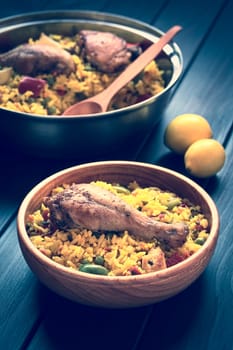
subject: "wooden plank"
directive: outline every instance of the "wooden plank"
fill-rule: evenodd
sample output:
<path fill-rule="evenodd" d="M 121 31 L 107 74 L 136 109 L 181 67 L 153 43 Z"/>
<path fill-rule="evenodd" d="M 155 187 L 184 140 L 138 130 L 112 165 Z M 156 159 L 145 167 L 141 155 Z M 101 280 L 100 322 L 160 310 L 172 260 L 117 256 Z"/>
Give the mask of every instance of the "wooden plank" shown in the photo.
<path fill-rule="evenodd" d="M 100 309 L 80 305 L 67 300 L 57 295 L 41 285 L 29 269 L 23 258 L 17 241 L 15 223 L 13 223 L 9 228 L 1 241 L 0 250 L 1 261 L 0 268 L 0 288 L 1 292 L 0 323 L 0 349 L 6 349 L 6 343 L 8 349 L 19 349 L 31 342 L 29 349 L 47 349 L 63 349 L 74 344 L 78 347 L 100 347 L 103 349 L 109 349 L 109 345 L 112 339 L 114 339 L 111 349 L 119 349 L 123 338 L 128 349 L 133 347 L 136 338 L 135 334 L 139 334 L 145 318 L 151 308 L 150 306 L 132 309 L 116 310 Z M 31 339 L 35 332 L 35 338 Z M 115 336 L 121 333 L 121 337 Z M 40 321 L 43 316 L 43 322 Z M 127 327 L 130 322 L 131 326 Z"/>
<path fill-rule="evenodd" d="M 197 113 L 203 115 L 210 121 L 214 134 L 220 142 L 224 142 L 228 132 L 232 124 L 232 94 L 230 93 L 232 86 L 232 78 L 230 73 L 233 57 L 233 50 L 229 43 L 231 39 L 231 33 L 233 30 L 233 24 L 231 20 L 231 14 L 233 10 L 233 4 L 230 2 L 216 24 L 200 47 L 197 45 L 192 55 L 197 55 L 194 64 L 190 58 L 186 63 L 186 68 L 183 77 L 170 101 L 170 102 L 164 113 L 161 123 L 155 127 L 146 143 L 136 159 L 140 160 L 158 163 L 162 165 L 169 165 L 165 155 L 169 151 L 163 144 L 163 137 L 165 128 L 169 121 L 179 114 L 186 113 Z M 184 52 L 184 56 L 187 57 L 189 51 L 193 49 L 193 40 L 190 42 L 183 42 L 182 32 L 177 39 Z M 201 28 L 199 43 L 201 42 L 201 37 L 205 37 L 205 31 L 200 23 Z M 169 158 L 169 163 L 172 164 L 172 158 Z M 197 19 L 193 18 L 193 22 L 197 22 Z M 226 91 L 230 91 L 227 97 Z M 189 19 L 191 22 L 191 18 L 192 12 Z M 205 29 L 207 30 L 211 23 Z"/>
<path fill-rule="evenodd" d="M 230 191 L 232 181 L 231 177 L 233 165 L 231 155 L 233 150 L 232 137 L 228 134 L 232 128 L 232 108 L 230 95 L 224 96 L 226 91 L 231 91 L 231 78 L 229 73 L 231 65 L 233 52 L 228 43 L 232 31 L 231 16 L 233 8 L 231 3 L 229 3 L 198 54 L 190 72 L 184 78 L 168 108 L 165 119 L 151 137 L 151 141 L 153 145 L 150 149 L 146 146 L 138 159 L 152 161 L 169 166 L 173 158 L 175 170 L 182 164 L 176 163 L 177 157 L 168 157 L 170 162 L 166 162 L 165 157 L 160 158 L 161 154 L 165 152 L 165 148 L 158 146 L 162 144 L 163 132 L 167 122 L 177 114 L 191 111 L 206 115 L 210 120 L 217 138 L 226 146 L 227 160 L 225 165 L 219 176 L 211 179 L 207 184 L 207 190 L 218 204 L 221 221 L 221 231 L 216 251 L 210 264 L 200 279 L 184 292 L 178 296 L 155 306 L 148 326 L 141 340 L 138 350 L 147 348 L 156 337 L 156 346 L 160 349 L 212 349 L 232 349 L 233 342 L 232 327 L 229 321 L 232 315 L 233 304 L 232 297 L 232 269 L 227 267 L 233 266 L 232 249 L 233 248 L 229 218 L 232 214 L 232 195 Z M 225 40 L 221 40 L 224 36 L 224 32 L 227 36 Z M 207 81 L 211 83 L 207 86 L 203 83 Z M 220 48 L 216 43 L 221 43 Z"/>
<path fill-rule="evenodd" d="M 1 296 L 0 313 L 0 349 L 20 349 L 25 339 L 39 317 L 41 310 L 37 298 L 38 286 L 39 284 L 37 280 L 30 271 L 23 258 L 17 241 L 15 223 L 13 223 L 6 232 L 3 238 L 0 239 L 0 254 L 1 258 L 0 271 L 0 292 Z"/>
<path fill-rule="evenodd" d="M 60 0 L 50 1 L 52 0 L 46 0 L 46 4 L 43 5 L 43 10 L 52 10 L 57 9 L 62 10 L 60 9 L 69 10 L 89 10 L 96 11 L 100 10 L 100 8 L 104 6 L 106 2 L 106 0 L 100 0 L 96 1 L 88 0 L 68 0 L 64 1 Z"/>
<path fill-rule="evenodd" d="M 0 227 L 3 228 L 14 216 L 17 212 L 19 206 L 26 195 L 35 185 L 48 176 L 64 168 L 78 164 L 76 160 L 46 160 L 33 157 L 21 154 L 12 154 L 8 152 L 1 155 L 1 169 L 5 170 L 0 172 L 0 182 L 2 185 L 0 199 Z M 3 150 L 4 145 L 1 149 Z M 1 236 L 1 229 L 0 234 Z"/>
<path fill-rule="evenodd" d="M 80 349 L 100 349 L 107 350 L 111 348 L 112 350 L 129 349 L 133 348 L 142 328 L 147 315 L 150 311 L 152 307 L 147 307 L 119 310 L 113 310 L 93 308 L 76 304 L 61 298 L 51 293 L 49 296 L 48 292 L 45 299 L 44 297 L 42 307 L 46 308 L 46 312 L 42 322 L 27 348 L 29 350 L 33 350 L 40 349 L 47 350 L 71 349 L 75 348 Z M 122 347 L 122 342 L 125 345 Z"/>
<path fill-rule="evenodd" d="M 83 347 L 88 348 L 93 347 L 117 349 L 122 347 L 135 349 L 150 315 L 151 307 L 128 310 L 109 310 L 89 308 L 75 304 L 57 296 L 40 285 L 26 265 L 19 250 L 14 222 L 1 238 L 0 253 L 1 258 L 0 271 L 1 304 L 0 309 L 0 349 L 67 349 Z M 137 349 L 145 349 L 153 344 L 159 349 L 220 349 L 227 348 L 232 340 L 230 323 L 232 308 L 232 270 L 225 267 L 233 265 L 231 252 L 232 248 L 229 224 L 231 194 L 230 190 L 232 162 L 230 158 L 232 147 L 229 142 L 227 146 L 228 161 L 220 177 L 208 182 L 208 190 L 218 202 L 223 225 L 217 250 L 208 268 L 201 278 L 189 288 L 178 296 L 155 306 L 146 330 Z M 139 160 L 164 163 L 163 154 L 167 152 L 163 146 L 159 152 L 162 142 L 162 133 L 167 121 L 176 114 L 192 108 L 196 111 L 205 112 L 213 124 L 214 129 L 220 141 L 225 141 L 231 124 L 231 100 L 224 101 L 224 92 L 231 88 L 230 81 L 230 74 L 226 76 L 226 72 L 232 61 L 232 55 L 226 58 L 227 42 L 223 44 L 223 52 L 216 47 L 216 40 L 220 40 L 225 31 L 224 21 L 232 28 L 231 19 L 232 7 L 228 7 L 222 16 L 222 24 L 215 27 L 206 42 L 202 42 L 203 34 L 209 31 L 221 6 L 221 1 L 214 2 L 208 10 L 208 22 L 201 10 L 207 11 L 207 5 L 198 1 L 191 12 L 188 3 L 179 0 L 169 2 L 154 23 L 165 30 L 176 20 L 189 30 L 188 34 L 183 33 L 176 39 L 184 49 L 186 60 L 185 66 L 187 70 L 183 79 L 167 110 L 165 118 L 157 130 L 161 135 L 155 143 L 156 132 L 151 135 L 151 141 L 139 156 Z M 1 220 L 5 222 L 14 211 L 28 189 L 43 177 L 69 164 L 56 162 L 49 164 L 35 159 L 31 165 L 26 161 L 14 163 L 14 170 L 10 162 L 6 161 L 6 173 L 0 177 L 5 185 L 0 199 Z M 138 8 L 140 13 L 135 6 L 132 12 L 133 16 L 140 18 L 153 18 L 148 11 L 144 12 L 142 7 Z M 106 8 L 110 11 L 116 9 L 120 14 L 131 15 L 126 7 L 116 7 L 110 3 Z M 211 86 L 207 86 L 196 76 L 200 75 L 212 82 Z M 211 61 L 213 69 L 208 66 L 202 70 L 203 61 L 207 59 Z M 210 97 L 210 92 L 216 84 L 220 87 Z M 197 54 L 197 61 L 192 65 L 192 59 Z M 93 2 L 94 6 L 99 7 L 100 2 Z M 12 188 L 10 197 L 8 192 L 10 184 Z M 184 4 L 184 12 L 179 9 Z M 192 36 L 192 46 L 188 40 Z M 215 117 L 216 112 L 222 118 Z M 210 51 L 215 56 L 215 62 Z M 8 199 L 8 205 L 4 204 Z M 198 87 L 202 88 L 200 93 Z M 223 303 L 227 303 L 227 308 Z"/>
<path fill-rule="evenodd" d="M 204 1 L 198 0 L 191 3 L 185 0 L 170 0 L 164 8 L 160 16 L 156 20 L 154 24 L 163 30 L 167 30 L 169 26 L 176 24 L 183 26 L 183 30 L 175 40 L 181 45 L 184 56 L 184 67 L 190 60 L 202 44 L 205 37 L 203 34 L 208 32 L 214 23 L 226 0 L 217 0 L 211 3 L 211 7 L 209 1 Z"/>
<path fill-rule="evenodd" d="M 12 0 L 5 3 L 1 10 L 0 17 L 4 17 L 16 15 L 24 13 L 39 11 L 54 10 L 89 10 L 98 11 L 102 7 L 103 7 L 107 0 L 100 0 L 96 1 L 88 0 L 81 0 L 77 1 L 73 0 L 69 0 L 63 1 L 59 0 L 53 1 L 55 0 L 41 0 L 37 2 L 34 1 L 22 0 L 20 2 Z"/>
<path fill-rule="evenodd" d="M 158 16 L 167 2 L 166 0 L 158 0 L 152 4 L 151 0 L 143 0 L 145 1 L 138 0 L 134 0 L 133 2 L 130 0 L 126 0 L 122 1 L 108 1 L 108 2 L 102 9 L 103 11 L 125 16 L 133 18 L 150 23 Z"/>
<path fill-rule="evenodd" d="M 4 234 L 6 227 L 10 224 L 11 220 L 15 217 L 15 214 L 17 210 L 17 208 L 16 206 L 12 206 L 12 203 L 5 203 L 7 202 L 0 204 L 0 237 Z"/>
<path fill-rule="evenodd" d="M 166 349 L 178 350 L 182 349 L 197 350 L 209 350 L 232 349 L 233 343 L 232 323 L 228 321 L 232 319 L 233 301 L 232 295 L 233 291 L 232 277 L 233 269 L 233 260 L 232 219 L 232 192 L 228 190 L 232 187 L 232 176 L 233 160 L 232 156 L 233 148 L 233 143 L 229 142 L 226 148 L 227 160 L 224 169 L 219 177 L 212 178 L 208 185 L 208 191 L 218 206 L 220 218 L 220 233 L 216 249 L 214 254 L 207 269 L 197 281 L 185 291 L 176 297 L 162 303 L 155 305 L 149 321 L 137 350 L 141 350 L 149 348 L 150 344 L 156 339 L 156 347 L 161 350 Z"/>

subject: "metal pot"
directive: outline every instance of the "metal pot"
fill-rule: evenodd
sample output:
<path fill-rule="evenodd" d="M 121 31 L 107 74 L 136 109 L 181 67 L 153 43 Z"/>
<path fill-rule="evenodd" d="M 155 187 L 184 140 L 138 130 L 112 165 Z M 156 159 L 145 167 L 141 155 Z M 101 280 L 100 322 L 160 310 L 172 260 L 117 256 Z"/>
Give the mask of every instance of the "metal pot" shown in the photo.
<path fill-rule="evenodd" d="M 93 158 L 104 156 L 127 147 L 128 144 L 140 142 L 148 131 L 159 121 L 166 106 L 172 88 L 182 74 L 183 60 L 181 51 L 177 44 L 172 42 L 163 49 L 163 57 L 160 61 L 161 67 L 164 71 L 164 76 L 166 83 L 166 87 L 161 93 L 135 105 L 120 109 L 94 115 L 76 116 L 44 116 L 22 113 L 0 108 L 0 128 L 1 138 L 5 143 L 21 152 L 38 156 L 57 158 Z M 3 52 L 27 41 L 29 37 L 38 38 L 41 32 L 48 33 L 56 33 L 66 35 L 73 35 L 82 29 L 103 30 L 110 31 L 132 42 L 137 42 L 146 39 L 154 42 L 164 33 L 158 29 L 145 23 L 126 17 L 90 11 L 50 11 L 46 12 L 38 12 L 9 17 L 0 21 L 0 47 Z"/>

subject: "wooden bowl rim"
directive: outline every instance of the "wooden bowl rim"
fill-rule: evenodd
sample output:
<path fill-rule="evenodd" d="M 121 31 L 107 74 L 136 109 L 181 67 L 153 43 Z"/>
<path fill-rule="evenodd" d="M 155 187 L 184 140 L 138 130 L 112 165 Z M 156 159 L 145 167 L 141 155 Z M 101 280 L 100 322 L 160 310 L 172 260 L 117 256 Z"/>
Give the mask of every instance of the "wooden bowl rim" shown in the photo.
<path fill-rule="evenodd" d="M 21 248 L 25 246 L 28 251 L 33 255 L 36 260 L 45 265 L 48 269 L 57 270 L 63 275 L 69 276 L 71 278 L 85 280 L 90 282 L 101 281 L 106 284 L 119 281 L 122 284 L 128 284 L 129 282 L 146 281 L 157 279 L 168 279 L 175 275 L 179 272 L 193 265 L 193 261 L 200 260 L 205 256 L 205 251 L 213 251 L 212 247 L 216 245 L 219 230 L 220 222 L 218 210 L 214 202 L 210 196 L 202 187 L 192 180 L 185 176 L 173 170 L 160 166 L 147 163 L 132 161 L 97 161 L 73 166 L 59 171 L 51 175 L 40 182 L 34 187 L 30 191 L 23 200 L 19 208 L 17 218 L 17 225 L 18 237 Z M 176 177 L 185 182 L 197 191 L 204 198 L 207 203 L 211 213 L 212 221 L 211 229 L 207 240 L 201 248 L 191 256 L 185 260 L 175 265 L 163 270 L 148 273 L 140 275 L 128 276 L 106 276 L 90 274 L 70 269 L 55 262 L 46 256 L 37 249 L 30 240 L 25 227 L 25 219 L 28 207 L 35 195 L 45 186 L 49 187 L 52 182 L 67 174 L 74 173 L 80 169 L 84 169 L 88 167 L 100 167 L 104 165 L 105 166 L 120 165 L 126 167 L 132 166 L 154 170 L 158 170 Z"/>

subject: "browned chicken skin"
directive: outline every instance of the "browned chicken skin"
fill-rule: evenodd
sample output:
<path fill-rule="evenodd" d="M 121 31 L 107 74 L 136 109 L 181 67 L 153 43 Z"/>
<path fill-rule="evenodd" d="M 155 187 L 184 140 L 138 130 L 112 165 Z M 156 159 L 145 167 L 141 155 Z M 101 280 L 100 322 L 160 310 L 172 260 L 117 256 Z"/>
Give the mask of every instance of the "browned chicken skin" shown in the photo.
<path fill-rule="evenodd" d="M 142 257 L 142 267 L 146 272 L 150 272 L 157 271 L 167 268 L 165 256 L 162 250 L 158 245 L 156 248 L 152 248 L 148 253 Z"/>
<path fill-rule="evenodd" d="M 61 48 L 50 45 L 40 44 L 23 44 L 7 52 L 0 55 L 0 65 L 5 66 L 9 66 L 13 68 L 17 73 L 27 75 L 34 76 L 39 73 L 48 73 L 55 72 L 59 73 L 70 74 L 75 68 L 74 62 L 70 54 L 65 50 Z"/>
<path fill-rule="evenodd" d="M 90 63 L 102 72 L 111 73 L 117 72 L 125 67 L 130 63 L 131 53 L 127 48 L 127 44 L 125 40 L 111 33 L 107 32 L 103 32 L 88 30 L 82 30 L 79 34 L 79 46 L 80 44 L 82 54 L 87 60 Z"/>
<path fill-rule="evenodd" d="M 187 227 L 182 223 L 169 224 L 157 221 L 147 216 L 136 209 L 129 205 L 123 200 L 111 192 L 93 184 L 73 184 L 72 186 L 57 194 L 45 199 L 45 203 L 50 210 L 52 223 L 59 228 L 66 228 L 81 227 L 89 229 L 93 231 L 122 231 L 126 230 L 138 238 L 146 240 L 151 240 L 155 239 L 173 248 L 181 246 L 184 242 L 188 233 Z"/>

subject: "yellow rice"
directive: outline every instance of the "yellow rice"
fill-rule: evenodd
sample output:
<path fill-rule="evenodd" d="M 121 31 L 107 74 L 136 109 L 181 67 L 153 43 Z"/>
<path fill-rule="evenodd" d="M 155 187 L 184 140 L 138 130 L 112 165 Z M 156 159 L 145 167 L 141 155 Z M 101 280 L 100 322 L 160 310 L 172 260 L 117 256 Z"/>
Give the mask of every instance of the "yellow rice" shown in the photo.
<path fill-rule="evenodd" d="M 165 256 L 167 267 L 171 266 L 187 258 L 198 250 L 208 237 L 209 224 L 207 219 L 203 214 L 200 207 L 191 203 L 186 199 L 180 198 L 174 193 L 162 191 L 158 188 L 142 188 L 135 182 L 130 183 L 127 188 L 116 184 L 111 184 L 97 180 L 96 184 L 105 188 L 120 196 L 125 201 L 145 214 L 157 220 L 169 223 L 176 222 L 183 222 L 187 224 L 189 228 L 189 233 L 185 243 L 180 247 L 176 249 L 169 249 L 169 247 L 164 247 L 156 241 L 150 242 L 145 242 L 136 239 L 127 232 L 116 232 L 106 233 L 102 232 L 96 233 L 86 229 L 71 229 L 64 231 L 56 229 L 55 231 L 51 232 L 49 224 L 49 212 L 47 207 L 42 203 L 39 209 L 29 215 L 27 223 L 27 230 L 33 244 L 44 254 L 56 262 L 69 268 L 78 269 L 85 263 L 93 264 L 101 258 L 101 263 L 108 271 L 108 275 L 117 276 L 124 276 L 136 274 L 142 274 L 148 272 L 142 269 L 142 258 L 153 248 L 160 246 Z M 53 193 L 63 190 L 67 185 L 63 185 L 54 189 Z"/>
<path fill-rule="evenodd" d="M 58 75 L 54 74 L 41 74 L 35 77 L 46 81 L 45 87 L 42 90 L 39 97 L 34 97 L 32 91 L 27 91 L 22 94 L 19 93 L 18 88 L 22 76 L 14 72 L 8 83 L 0 86 L 0 107 L 21 112 L 43 115 L 60 115 L 72 104 L 94 95 L 100 92 L 110 84 L 118 74 L 108 74 L 99 72 L 95 68 L 84 62 L 79 53 L 79 49 L 76 43 L 77 37 L 65 37 L 55 34 L 49 36 L 55 40 L 65 49 L 71 52 L 76 67 L 75 71 L 68 76 L 62 74 Z M 113 99 L 109 109 L 119 109 L 136 103 L 140 97 L 151 96 L 155 95 L 164 89 L 164 82 L 162 77 L 162 73 L 159 69 L 155 61 L 152 61 L 139 76 L 124 87 Z M 29 43 L 34 42 L 30 38 Z"/>

